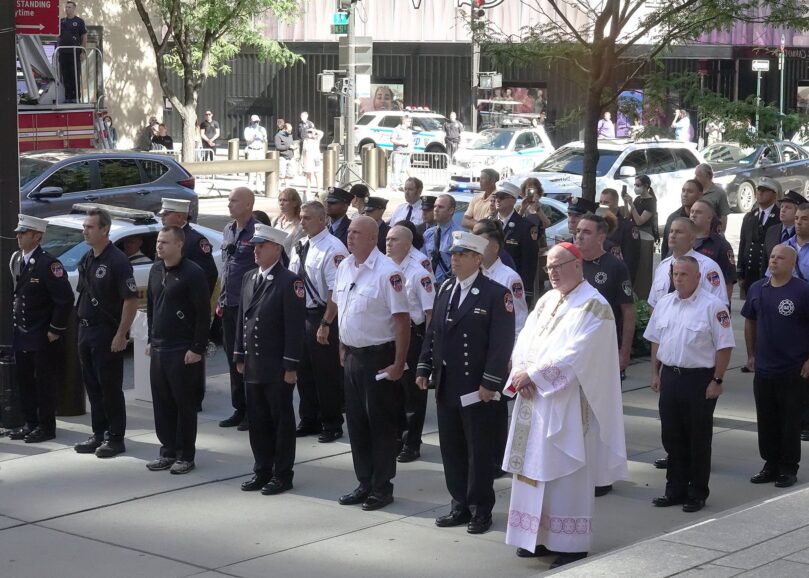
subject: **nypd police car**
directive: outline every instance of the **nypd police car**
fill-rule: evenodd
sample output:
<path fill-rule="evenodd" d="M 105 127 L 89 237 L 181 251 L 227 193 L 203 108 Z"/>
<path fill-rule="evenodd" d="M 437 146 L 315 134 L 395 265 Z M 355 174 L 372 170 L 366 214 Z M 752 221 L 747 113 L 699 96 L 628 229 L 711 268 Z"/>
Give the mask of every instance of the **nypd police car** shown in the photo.
<path fill-rule="evenodd" d="M 400 125 L 403 116 L 409 116 L 412 122 L 411 129 L 413 133 L 413 148 L 414 152 L 446 153 L 443 125 L 449 120 L 442 115 L 432 112 L 403 110 L 405 111 L 373 111 L 367 112 L 360 117 L 356 123 L 354 132 L 355 140 L 359 149 L 368 144 L 387 150 L 392 150 L 391 137 L 395 128 Z"/>

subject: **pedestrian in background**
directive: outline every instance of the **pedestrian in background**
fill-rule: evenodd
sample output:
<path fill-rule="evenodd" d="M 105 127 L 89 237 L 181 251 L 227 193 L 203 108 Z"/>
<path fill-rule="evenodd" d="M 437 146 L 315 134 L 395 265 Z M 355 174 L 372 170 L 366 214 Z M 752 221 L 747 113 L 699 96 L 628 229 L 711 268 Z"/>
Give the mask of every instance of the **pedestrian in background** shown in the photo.
<path fill-rule="evenodd" d="M 76 2 L 68 0 L 65 5 L 65 17 L 60 20 L 58 41 L 57 46 L 60 78 L 64 87 L 64 103 L 77 103 L 81 94 L 81 73 L 82 63 L 86 60 L 87 30 L 84 20 L 76 15 Z"/>
<path fill-rule="evenodd" d="M 611 113 L 607 111 L 603 115 L 602 119 L 598 121 L 597 130 L 598 139 L 615 139 L 615 126 L 611 118 Z"/>
<path fill-rule="evenodd" d="M 293 137 L 290 124 L 285 122 L 284 118 L 278 118 L 277 123 L 278 129 L 274 137 L 274 145 L 279 154 L 279 190 L 286 188 L 288 179 L 293 179 L 295 174 L 294 167 L 294 160 Z"/>
<path fill-rule="evenodd" d="M 309 120 L 309 116 L 307 110 L 300 113 L 297 133 L 300 143 L 299 155 L 303 156 L 304 146 L 305 141 L 310 137 L 310 131 L 316 127 L 313 122 Z"/>
<path fill-rule="evenodd" d="M 638 175 L 635 179 L 634 186 L 635 200 L 627 193 L 623 193 L 624 210 L 634 221 L 638 229 L 640 237 L 640 252 L 638 266 L 638 271 L 634 284 L 634 290 L 641 299 L 648 297 L 652 282 L 653 260 L 655 249 L 655 244 L 658 238 L 657 205 L 657 200 L 651 185 L 651 179 L 646 175 Z"/>
<path fill-rule="evenodd" d="M 199 136 L 202 142 L 203 156 L 202 160 L 212 161 L 215 157 L 216 149 L 216 142 L 220 135 L 220 124 L 213 118 L 213 114 L 210 110 L 206 110 L 204 114 L 204 119 L 199 125 Z"/>
<path fill-rule="evenodd" d="M 110 149 L 116 149 L 118 141 L 118 135 L 117 128 L 113 126 L 113 121 L 110 115 L 106 115 L 103 119 L 105 129 L 107 133 L 107 140 Z"/>
<path fill-rule="evenodd" d="M 272 222 L 272 227 L 280 230 L 287 234 L 284 244 L 286 255 L 291 256 L 294 244 L 304 237 L 305 233 L 302 228 L 301 223 L 301 214 L 302 200 L 297 190 L 293 188 L 286 188 L 279 192 L 278 205 L 280 210 L 279 214 Z"/>
<path fill-rule="evenodd" d="M 445 144 L 448 157 L 450 163 L 454 163 L 454 158 L 459 146 L 463 129 L 463 125 L 457 120 L 457 116 L 455 110 L 450 113 L 449 121 L 443 124 L 443 129 L 445 136 Z"/>
<path fill-rule="evenodd" d="M 400 123 L 393 131 L 391 138 L 391 143 L 393 147 L 392 162 L 391 189 L 396 190 L 401 189 L 407 176 L 407 172 L 410 165 L 410 157 L 413 151 L 413 132 L 411 129 L 411 120 L 409 116 L 405 115 L 401 119 Z"/>
<path fill-rule="evenodd" d="M 306 186 L 303 200 L 306 201 L 310 190 L 310 183 L 314 181 L 314 194 L 316 195 L 319 188 L 318 172 L 321 165 L 322 155 L 320 148 L 321 139 L 324 135 L 323 131 L 317 130 L 312 123 L 301 145 L 301 166 L 306 182 Z"/>
<path fill-rule="evenodd" d="M 266 129 L 260 123 L 260 117 L 255 114 L 251 116 L 249 125 L 245 127 L 243 135 L 246 144 L 245 149 L 245 155 L 247 160 L 264 160 L 266 157 L 266 152 L 268 144 L 268 137 Z M 254 184 L 258 187 L 262 178 L 262 174 L 258 172 L 248 174 L 248 184 Z"/>

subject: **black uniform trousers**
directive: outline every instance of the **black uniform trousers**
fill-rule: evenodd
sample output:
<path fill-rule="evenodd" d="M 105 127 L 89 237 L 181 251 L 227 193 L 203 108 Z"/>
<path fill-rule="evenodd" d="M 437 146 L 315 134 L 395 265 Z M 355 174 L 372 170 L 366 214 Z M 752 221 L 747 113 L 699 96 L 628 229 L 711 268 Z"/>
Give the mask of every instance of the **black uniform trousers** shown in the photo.
<path fill-rule="evenodd" d="M 754 395 L 756 404 L 759 450 L 765 464 L 763 469 L 774 474 L 795 475 L 798 470 L 801 453 L 801 419 L 808 382 L 800 376 L 801 367 L 797 367 L 791 371 L 775 377 L 765 377 L 756 373 L 754 377 Z"/>
<path fill-rule="evenodd" d="M 393 488 L 391 481 L 396 475 L 397 436 L 402 408 L 402 390 L 400 381 L 381 380 L 377 381 L 375 377 L 378 371 L 392 364 L 395 359 L 395 344 L 391 342 L 383 345 L 363 348 L 348 348 L 344 364 L 345 376 L 346 418 L 351 445 L 354 468 L 360 487 L 378 497 L 392 494 Z"/>
<path fill-rule="evenodd" d="M 64 97 L 67 102 L 76 102 L 81 84 L 81 69 L 82 63 L 80 55 L 82 51 L 80 47 L 73 49 L 66 47 L 59 50 L 59 65 L 61 78 L 64 89 Z"/>
<path fill-rule="evenodd" d="M 717 399 L 705 399 L 705 392 L 714 374 L 714 368 L 681 369 L 663 365 L 661 375 L 661 386 L 659 402 L 663 446 L 668 455 L 666 495 L 673 498 L 707 499 L 709 493 L 708 483 L 710 476 L 713 415 Z"/>
<path fill-rule="evenodd" d="M 339 351 L 339 332 L 336 322 L 330 326 L 328 345 L 323 345 L 317 342 L 316 336 L 325 308 L 314 308 L 306 310 L 306 324 L 302 359 L 298 366 L 298 380 L 297 385 L 300 399 L 299 408 L 300 423 L 304 427 L 321 428 L 326 431 L 342 431 L 343 418 L 342 414 L 343 400 L 343 370 L 340 366 Z"/>
<path fill-rule="evenodd" d="M 445 142 L 448 157 L 450 162 L 454 162 L 454 158 L 459 146 L 460 141 L 456 140 L 451 140 L 447 139 Z"/>
<path fill-rule="evenodd" d="M 480 402 L 462 408 L 459 404 L 449 404 L 442 402 L 439 395 L 437 402 L 437 415 L 439 434 L 439 441 L 447 488 L 452 498 L 452 512 L 465 512 L 474 507 L 473 515 L 483 517 L 490 515 L 495 502 L 493 465 L 498 443 L 493 434 L 493 424 L 497 425 L 498 413 L 507 406 L 503 402 Z"/>
<path fill-rule="evenodd" d="M 126 409 L 122 385 L 123 377 L 123 351 L 115 353 L 111 351 L 111 342 L 118 328 L 108 324 L 102 323 L 96 325 L 80 326 L 79 331 L 78 352 L 82 370 L 82 377 L 91 408 L 91 422 L 94 435 L 99 440 L 106 436 L 115 441 L 122 441 L 126 427 Z"/>
<path fill-rule="evenodd" d="M 227 358 L 229 368 L 231 392 L 231 400 L 232 406 L 240 415 L 244 416 L 246 411 L 246 405 L 245 388 L 242 375 L 236 369 L 236 365 L 233 358 L 236 335 L 236 324 L 241 322 L 238 314 L 239 306 L 225 306 L 223 309 L 222 326 L 223 340 L 223 348 Z"/>
<path fill-rule="evenodd" d="M 197 407 L 199 400 L 198 385 L 200 378 L 200 373 L 204 371 L 204 365 L 201 361 L 193 364 L 184 364 L 184 357 L 189 348 L 165 350 L 151 348 L 150 376 L 156 434 L 161 443 L 160 456 L 193 462 L 195 457 L 195 444 L 197 433 Z"/>
<path fill-rule="evenodd" d="M 254 471 L 257 476 L 268 478 L 275 477 L 284 482 L 292 480 L 296 449 L 295 420 L 293 397 L 294 384 L 288 384 L 283 381 L 282 375 L 267 377 L 268 381 L 263 383 L 246 382 L 247 410 L 249 425 L 249 439 L 255 462 Z"/>
<path fill-rule="evenodd" d="M 17 378 L 23 415 L 25 422 L 31 429 L 38 427 L 45 432 L 54 433 L 56 428 L 55 414 L 56 410 L 57 384 L 57 376 L 54 369 L 61 366 L 61 362 L 63 355 L 63 336 L 55 341 L 47 343 L 35 352 L 18 351 L 15 353 Z"/>
<path fill-rule="evenodd" d="M 428 390 L 422 390 L 416 384 L 416 370 L 425 334 L 425 324 L 417 325 L 411 324 L 411 330 L 407 361 L 408 369 L 403 373 L 402 382 L 404 394 L 404 432 L 402 436 L 402 446 L 414 450 L 419 450 L 422 443 L 422 436 L 428 398 Z"/>

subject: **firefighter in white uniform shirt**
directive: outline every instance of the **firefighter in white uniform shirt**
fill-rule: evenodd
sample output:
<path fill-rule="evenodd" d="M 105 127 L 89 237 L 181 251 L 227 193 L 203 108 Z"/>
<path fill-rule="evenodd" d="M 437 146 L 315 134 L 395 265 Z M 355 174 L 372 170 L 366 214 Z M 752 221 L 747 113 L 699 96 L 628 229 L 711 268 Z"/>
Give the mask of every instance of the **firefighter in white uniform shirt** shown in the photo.
<path fill-rule="evenodd" d="M 355 472 L 359 482 L 358 488 L 338 499 L 341 505 L 362 504 L 363 511 L 377 510 L 393 502 L 393 486 L 391 482 L 396 472 L 397 442 L 403 397 L 401 383 L 410 342 L 410 320 L 408 303 L 402 271 L 390 258 L 382 254 L 376 247 L 379 227 L 373 219 L 361 215 L 349 224 L 347 243 L 351 255 L 339 265 L 332 298 L 337 306 L 345 381 L 346 414 Z"/>
<path fill-rule="evenodd" d="M 427 325 L 430 321 L 435 295 L 434 278 L 432 274 L 410 256 L 409 251 L 412 245 L 412 231 L 404 226 L 396 225 L 388 233 L 386 243 L 387 256 L 400 266 L 404 274 L 405 288 L 407 294 L 411 324 L 410 342 L 407 360 L 408 366 L 402 378 L 405 399 L 403 425 L 402 448 L 396 460 L 401 463 L 412 462 L 420 457 L 421 437 L 425 418 L 428 396 L 428 391 L 418 387 L 415 382 L 415 373 Z"/>
<path fill-rule="evenodd" d="M 696 238 L 696 230 L 692 221 L 684 217 L 674 219 L 670 228 L 668 241 L 671 255 L 661 261 L 655 271 L 651 289 L 648 299 L 649 305 L 654 308 L 659 300 L 667 294 L 675 291 L 672 274 L 674 263 L 678 257 L 686 256 L 693 257 L 699 265 L 700 277 L 700 287 L 719 298 L 725 305 L 729 305 L 728 297 L 724 278 L 720 267 L 715 261 L 693 250 L 693 244 Z"/>

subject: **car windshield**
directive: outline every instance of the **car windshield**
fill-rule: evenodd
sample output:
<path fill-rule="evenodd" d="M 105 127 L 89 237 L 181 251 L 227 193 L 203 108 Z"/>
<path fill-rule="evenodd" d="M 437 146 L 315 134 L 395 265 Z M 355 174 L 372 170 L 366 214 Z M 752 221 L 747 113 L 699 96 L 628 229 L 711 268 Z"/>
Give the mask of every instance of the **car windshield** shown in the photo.
<path fill-rule="evenodd" d="M 582 175 L 583 171 L 584 153 L 584 149 L 576 147 L 565 147 L 556 151 L 536 167 L 532 170 L 535 172 L 547 172 L 566 173 L 578 175 Z M 605 175 L 615 163 L 621 151 L 603 150 L 599 150 L 599 158 L 596 170 L 596 176 L 600 177 Z"/>
<path fill-rule="evenodd" d="M 717 144 L 707 147 L 703 152 L 705 159 L 710 162 L 723 162 L 745 164 L 752 164 L 757 149 L 753 147 L 743 147 L 739 145 L 731 144 Z"/>
<path fill-rule="evenodd" d="M 29 182 L 43 174 L 46 170 L 52 166 L 52 162 L 40 159 L 21 157 L 20 160 L 20 185 L 23 186 Z"/>
<path fill-rule="evenodd" d="M 482 132 L 469 148 L 475 150 L 506 150 L 511 142 L 514 133 L 509 131 L 501 131 L 487 130 Z"/>
<path fill-rule="evenodd" d="M 415 117 L 417 127 L 416 125 L 414 128 L 419 128 L 419 125 L 423 131 L 443 131 L 443 124 L 449 120 L 443 118 L 427 117 Z"/>
<path fill-rule="evenodd" d="M 42 247 L 52 255 L 61 261 L 65 269 L 69 272 L 75 270 L 83 256 L 88 252 L 89 246 L 85 243 L 81 229 L 52 224 L 48 225 L 42 243 Z"/>
<path fill-rule="evenodd" d="M 767 160 L 770 162 L 775 162 L 774 147 L 766 147 L 761 151 L 757 148 L 744 149 L 746 154 L 742 155 L 744 157 L 737 160 L 738 164 L 743 165 L 754 165 L 760 158 L 762 161 Z"/>

